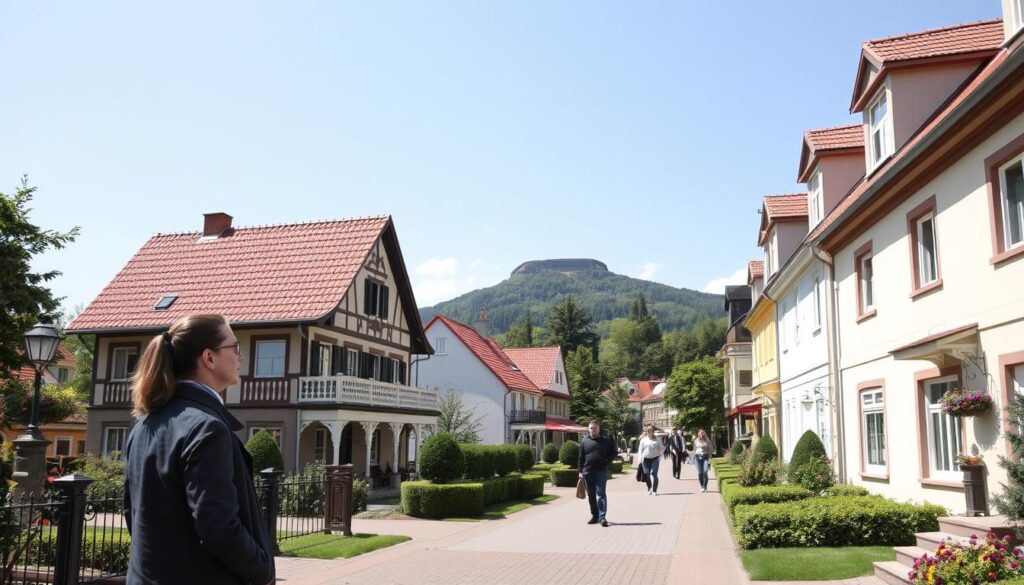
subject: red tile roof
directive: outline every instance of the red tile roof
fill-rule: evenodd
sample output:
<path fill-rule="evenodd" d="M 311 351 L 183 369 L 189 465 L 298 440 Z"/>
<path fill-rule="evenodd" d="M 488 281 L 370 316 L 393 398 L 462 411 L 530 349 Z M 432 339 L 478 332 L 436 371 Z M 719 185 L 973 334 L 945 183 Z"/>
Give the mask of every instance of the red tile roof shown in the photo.
<path fill-rule="evenodd" d="M 863 148 L 864 144 L 863 124 L 855 124 L 851 125 L 812 130 L 804 131 L 804 139 L 809 148 L 815 152 L 830 150 L 856 148 Z"/>
<path fill-rule="evenodd" d="M 616 379 L 616 383 L 620 384 L 631 383 L 635 389 L 636 392 L 629 397 L 629 401 L 634 402 L 639 402 L 657 399 L 661 397 L 654 394 L 654 389 L 660 384 L 665 381 L 661 379 L 643 380 L 632 381 L 627 378 Z"/>
<path fill-rule="evenodd" d="M 492 339 L 482 337 L 475 329 L 442 315 L 437 315 L 428 324 L 424 330 L 429 330 L 435 323 L 439 321 L 448 327 L 457 338 L 510 390 L 522 391 L 534 394 L 540 395 L 544 392 L 528 378 L 513 361 Z"/>
<path fill-rule="evenodd" d="M 1004 41 L 1004 32 L 1001 18 L 915 32 L 866 41 L 863 45 L 863 50 L 882 63 L 889 62 L 998 49 Z"/>
<path fill-rule="evenodd" d="M 774 223 L 784 220 L 797 220 L 802 219 L 806 221 L 807 215 L 807 193 L 798 193 L 800 194 L 769 195 L 764 196 L 758 242 L 759 245 L 765 245 L 765 239 Z"/>
<path fill-rule="evenodd" d="M 764 275 L 764 264 L 763 260 L 753 260 L 748 262 L 748 279 L 753 279 L 765 276 Z"/>
<path fill-rule="evenodd" d="M 316 320 L 334 310 L 348 289 L 374 244 L 391 223 L 390 215 L 367 218 L 230 229 L 220 237 L 203 241 L 201 232 L 156 235 L 149 240 L 66 330 L 73 332 L 118 329 L 158 329 L 166 327 L 178 317 L 199 312 L 218 312 L 234 323 Z M 179 295 L 169 310 L 157 311 L 152 308 L 162 295 Z"/>
<path fill-rule="evenodd" d="M 869 176 L 861 180 L 826 216 L 810 234 L 810 238 L 817 239 L 857 202 L 864 197 L 869 190 L 911 151 L 935 128 L 963 103 L 965 99 L 1006 62 L 1010 55 L 1008 49 L 1004 49 L 987 63 L 983 69 L 937 112 L 935 116 L 919 130 L 885 162 Z"/>
<path fill-rule="evenodd" d="M 552 383 L 561 350 L 559 346 L 537 348 L 511 348 L 502 350 L 538 388 L 546 390 Z M 555 392 L 560 396 L 566 396 L 562 393 Z"/>

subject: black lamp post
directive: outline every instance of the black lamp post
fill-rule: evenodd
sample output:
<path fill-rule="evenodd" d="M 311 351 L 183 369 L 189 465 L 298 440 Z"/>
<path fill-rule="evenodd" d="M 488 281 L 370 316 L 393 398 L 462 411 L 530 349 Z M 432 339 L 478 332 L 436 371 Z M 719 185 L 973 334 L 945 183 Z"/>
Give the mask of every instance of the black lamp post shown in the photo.
<path fill-rule="evenodd" d="M 37 324 L 24 334 L 26 355 L 35 368 L 34 393 L 30 419 L 25 432 L 14 441 L 16 452 L 14 479 L 19 483 L 19 490 L 33 491 L 33 487 L 41 487 L 46 476 L 45 451 L 49 441 L 43 437 L 38 428 L 40 396 L 43 372 L 48 364 L 53 360 L 62 337 L 46 315 L 41 315 Z"/>

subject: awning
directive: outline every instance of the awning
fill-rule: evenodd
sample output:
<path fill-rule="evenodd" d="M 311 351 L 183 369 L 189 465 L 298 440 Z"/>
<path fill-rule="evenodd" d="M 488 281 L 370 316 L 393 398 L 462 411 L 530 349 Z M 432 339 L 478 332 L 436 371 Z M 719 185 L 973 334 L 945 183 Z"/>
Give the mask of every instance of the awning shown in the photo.
<path fill-rule="evenodd" d="M 760 416 L 762 408 L 761 403 L 761 398 L 759 397 L 741 404 L 734 408 L 729 410 L 726 414 L 727 418 L 732 418 L 738 415 L 747 414 Z"/>
<path fill-rule="evenodd" d="M 967 325 L 933 334 L 892 350 L 888 352 L 897 360 L 925 360 L 930 361 L 940 368 L 957 365 L 966 357 L 972 357 L 978 354 L 978 329 L 977 322 Z"/>
<path fill-rule="evenodd" d="M 546 420 L 545 426 L 546 430 L 552 431 L 571 432 L 586 432 L 590 429 L 586 426 L 579 425 L 568 419 L 549 417 Z"/>

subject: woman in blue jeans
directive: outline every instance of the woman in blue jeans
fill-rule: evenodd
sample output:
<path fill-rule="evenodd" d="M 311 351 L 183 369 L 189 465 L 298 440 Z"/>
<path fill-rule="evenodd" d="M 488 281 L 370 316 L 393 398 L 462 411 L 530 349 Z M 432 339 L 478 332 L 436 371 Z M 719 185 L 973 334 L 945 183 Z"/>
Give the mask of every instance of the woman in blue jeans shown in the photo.
<path fill-rule="evenodd" d="M 694 462 L 697 467 L 698 473 L 698 478 L 702 492 L 707 492 L 709 461 L 713 447 L 704 429 L 699 429 L 697 435 L 693 443 L 693 448 Z"/>
<path fill-rule="evenodd" d="M 646 429 L 646 433 L 641 439 L 638 450 L 643 471 L 644 479 L 647 486 L 649 495 L 657 495 L 658 485 L 658 472 L 660 465 L 660 461 L 665 449 L 664 445 L 654 434 L 654 429 L 653 425 L 649 425 Z"/>

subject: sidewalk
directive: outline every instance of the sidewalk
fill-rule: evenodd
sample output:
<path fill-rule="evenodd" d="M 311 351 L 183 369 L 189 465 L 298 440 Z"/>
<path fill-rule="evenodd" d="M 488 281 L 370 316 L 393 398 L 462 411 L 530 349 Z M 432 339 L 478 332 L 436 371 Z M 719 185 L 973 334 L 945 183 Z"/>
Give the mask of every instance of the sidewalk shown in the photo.
<path fill-rule="evenodd" d="M 414 540 L 349 560 L 277 559 L 279 582 L 291 585 L 415 583 L 419 585 L 442 584 L 582 584 L 625 583 L 664 584 L 672 583 L 747 584 L 723 516 L 718 493 L 698 493 L 695 468 L 684 465 L 682 480 L 672 479 L 669 465 L 662 468 L 661 494 L 652 496 L 627 473 L 608 482 L 610 527 L 586 524 L 589 514 L 586 502 L 575 499 L 573 488 L 547 488 L 545 492 L 559 495 L 559 500 L 514 514 L 507 519 L 469 523 L 410 520 L 354 520 L 354 531 L 383 534 L 406 534 Z"/>

